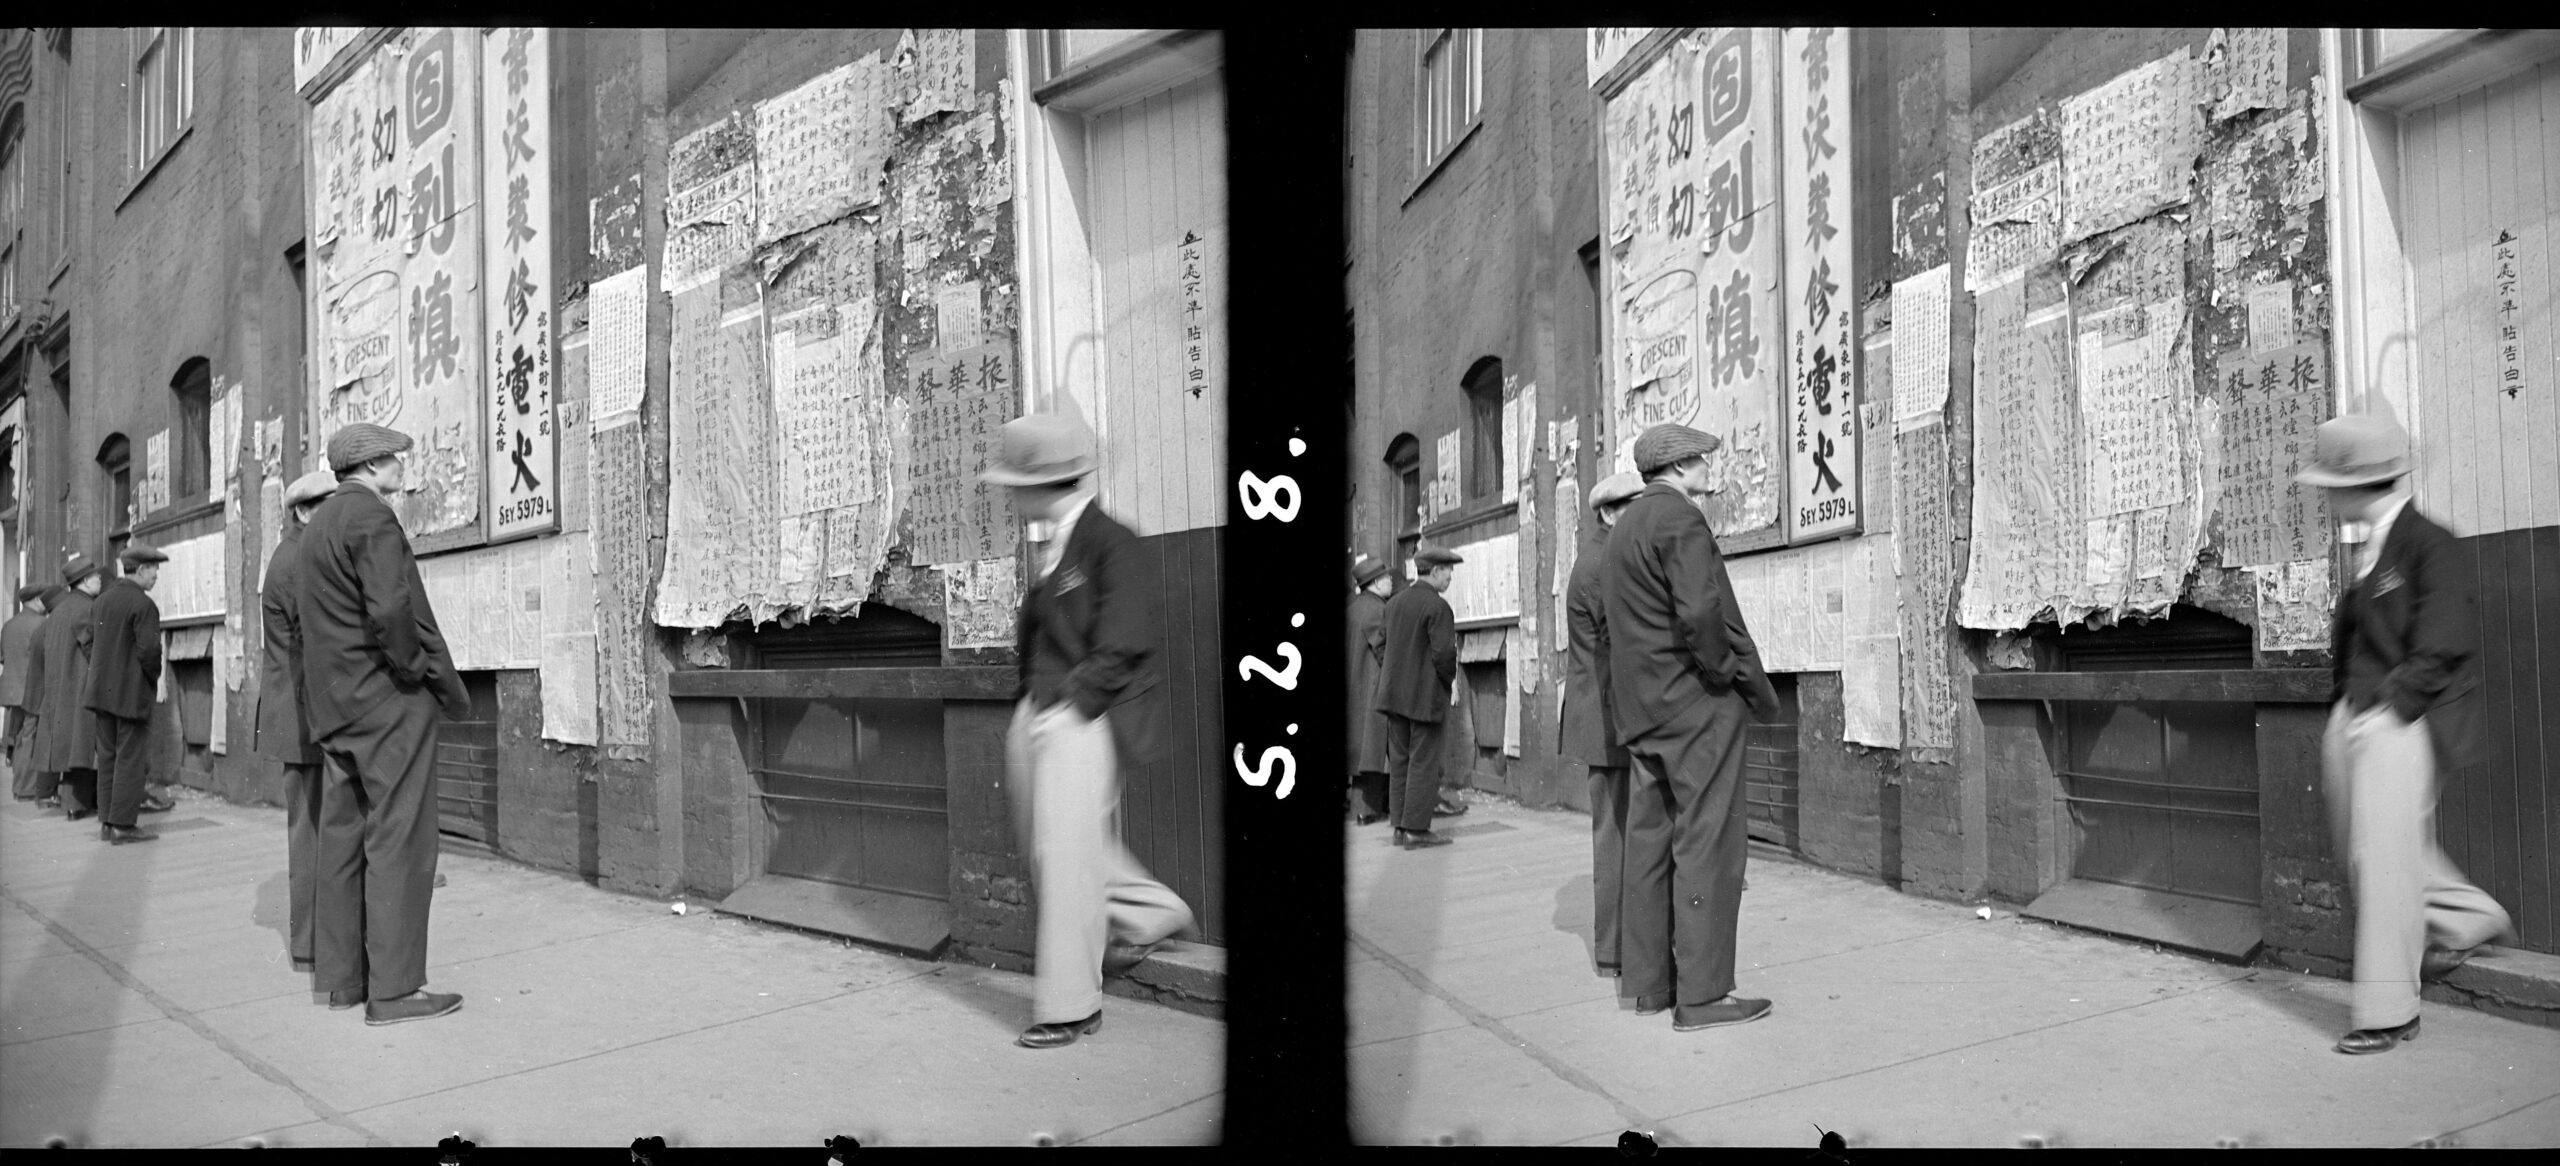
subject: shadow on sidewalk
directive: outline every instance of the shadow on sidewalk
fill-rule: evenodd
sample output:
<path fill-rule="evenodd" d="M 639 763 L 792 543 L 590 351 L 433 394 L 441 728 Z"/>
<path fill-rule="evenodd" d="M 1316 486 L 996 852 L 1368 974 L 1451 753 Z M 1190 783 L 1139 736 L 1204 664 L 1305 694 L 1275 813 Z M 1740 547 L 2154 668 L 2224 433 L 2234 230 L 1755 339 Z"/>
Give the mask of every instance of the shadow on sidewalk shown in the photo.
<path fill-rule="evenodd" d="M 49 962 L 78 961 L 96 974 L 119 980 L 114 995 L 137 994 L 120 979 L 121 971 L 64 922 L 77 917 L 92 936 L 137 936 L 142 904 L 152 888 L 160 850 L 169 840 L 117 847 L 98 839 L 98 818 L 71 823 L 57 809 L 34 817 L 11 813 L 9 831 L 13 850 L 33 844 L 68 849 L 80 867 L 77 884 L 55 913 L 43 914 L 11 892 L 8 905 L 37 926 L 49 928 L 76 953 Z M 0 1103 L 0 1143 L 40 1146 L 58 1136 L 73 1146 L 93 1144 L 98 1101 L 115 1073 L 120 1045 L 129 1044 L 134 1030 L 157 1018 L 146 998 L 136 1000 L 145 1014 L 117 1026 L 0 1046 L 0 1074 L 6 1075 Z M 43 965 L 32 965 L 14 974 L 0 1003 L 0 1024 L 9 1024 L 67 998 L 59 991 L 73 974 L 49 977 Z M 72 833 L 70 841 L 41 840 L 48 829 Z"/>
<path fill-rule="evenodd" d="M 1362 918 L 1404 904 L 1428 906 L 1394 928 L 1405 957 L 1416 957 L 1440 947 L 1452 852 L 1466 846 L 1466 839 L 1450 847 L 1413 851 L 1395 848 L 1392 824 L 1383 822 L 1364 828 L 1352 827 L 1345 843 L 1346 865 L 1357 866 L 1354 856 L 1368 849 L 1385 851 L 1365 880 L 1355 868 L 1346 880 L 1348 934 L 1376 942 L 1376 934 L 1362 935 Z M 1420 1073 L 1419 1036 L 1371 1043 L 1346 1066 L 1348 1123 L 1353 1144 L 1381 1144 L 1387 1132 L 1405 1127 L 1411 1100 L 1424 1092 Z M 1346 976 L 1349 1012 L 1389 1031 L 1419 1031 L 1423 998 L 1419 993 L 1395 992 L 1393 998 L 1413 1001 L 1401 1014 L 1386 1008 L 1360 1009 L 1358 978 Z M 1401 979 L 1400 973 L 1384 963 L 1374 963 L 1367 976 Z"/>

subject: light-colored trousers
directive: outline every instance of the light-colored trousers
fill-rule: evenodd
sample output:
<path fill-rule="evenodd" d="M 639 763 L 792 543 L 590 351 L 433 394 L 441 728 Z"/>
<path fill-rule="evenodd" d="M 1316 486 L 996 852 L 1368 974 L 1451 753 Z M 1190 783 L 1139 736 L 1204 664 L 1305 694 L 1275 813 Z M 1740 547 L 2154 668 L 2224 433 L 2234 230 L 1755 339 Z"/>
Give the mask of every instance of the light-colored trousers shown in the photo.
<path fill-rule="evenodd" d="M 2356 929 L 2351 1013 L 2353 1029 L 2393 1028 L 2415 1019 L 2419 1013 L 2421 964 L 2427 947 L 2469 948 L 2506 932 L 2510 917 L 2488 894 L 2467 881 L 2438 845 L 2435 821 L 2438 787 L 2433 745 L 2424 720 L 2404 722 L 2386 701 L 2356 714 L 2342 701 L 2335 706 L 2323 737 L 2324 796 L 2335 853 L 2348 872 L 2355 906 Z"/>
<path fill-rule="evenodd" d="M 1036 713 L 1027 699 L 1019 703 L 1007 736 L 1007 787 L 1022 852 L 1031 862 L 1037 905 L 1033 1023 L 1068 1024 L 1098 1012 L 1103 995 L 1101 965 L 1110 937 L 1149 944 L 1185 929 L 1193 913 L 1171 889 L 1152 879 L 1121 841 L 1117 820 L 1119 796 L 1116 752 L 1107 717 L 1087 720 L 1067 702 Z"/>

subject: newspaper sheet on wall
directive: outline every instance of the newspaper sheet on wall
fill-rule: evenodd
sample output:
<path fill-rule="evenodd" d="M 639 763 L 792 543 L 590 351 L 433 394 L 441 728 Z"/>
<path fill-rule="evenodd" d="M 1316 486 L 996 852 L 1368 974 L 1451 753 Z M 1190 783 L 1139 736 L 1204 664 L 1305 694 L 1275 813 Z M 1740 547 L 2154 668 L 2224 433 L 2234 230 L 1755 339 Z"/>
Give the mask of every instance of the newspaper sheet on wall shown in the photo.
<path fill-rule="evenodd" d="M 1849 557 L 1843 568 L 1846 609 L 1844 617 L 1842 679 L 1845 739 L 1852 744 L 1895 749 L 1902 745 L 1899 583 L 1895 573 L 1896 535 L 1870 533 L 1846 542 Z"/>
<path fill-rule="evenodd" d="M 669 352 L 670 415 L 686 420 L 669 428 L 668 535 L 654 618 L 661 627 L 715 627 L 758 593 L 769 566 L 771 524 L 769 473 L 773 414 L 766 397 L 763 313 L 752 301 L 734 314 L 723 312 L 723 286 L 713 281 L 674 295 Z"/>
<path fill-rule="evenodd" d="M 1461 497 L 1461 456 L 1463 431 L 1454 429 L 1436 438 L 1433 474 L 1425 504 L 1424 523 L 1428 523 L 1459 509 Z"/>
<path fill-rule="evenodd" d="M 2139 314 L 2131 336 L 2110 341 L 2117 328 L 2108 323 L 2082 329 L 2078 357 L 2083 466 L 2086 504 L 2091 516 L 2106 516 L 2171 504 L 2179 498 L 2181 458 L 2171 412 L 2176 404 L 2169 395 L 2170 375 L 2159 333 L 2184 329 L 2184 307 L 2176 302 L 2115 310 Z"/>
<path fill-rule="evenodd" d="M 535 669 L 542 665 L 545 577 L 549 559 L 558 552 L 559 539 L 534 539 L 419 559 L 420 575 L 457 670 Z"/>
<path fill-rule="evenodd" d="M 1948 268 L 1942 264 L 1895 283 L 1893 292 L 1894 336 L 1892 362 L 1896 433 L 1905 433 L 1941 421 L 1950 390 L 1948 329 L 1952 318 Z"/>
<path fill-rule="evenodd" d="M 611 425 L 624 416 L 636 415 L 646 388 L 646 313 L 649 294 L 648 268 L 644 266 L 606 276 L 590 285 L 588 329 L 588 418 L 598 426 Z"/>
<path fill-rule="evenodd" d="M 1518 564 L 1519 536 L 1515 531 L 1451 548 L 1465 560 L 1453 568 L 1451 585 L 1445 596 L 1458 623 L 1495 618 L 1516 618 L 1521 612 Z"/>
<path fill-rule="evenodd" d="M 2248 572 L 2255 585 L 2257 617 L 2257 645 L 2262 652 L 2321 650 L 2331 648 L 2333 598 L 2330 560 L 2325 554 L 2300 560 L 2255 567 Z"/>
<path fill-rule="evenodd" d="M 941 570 L 944 582 L 944 646 L 955 649 L 1015 646 L 1021 594 L 1019 585 L 1020 565 L 1016 557 L 1010 556 L 948 565 Z"/>
<path fill-rule="evenodd" d="M 591 432 L 591 529 L 594 533 L 599 731 L 601 745 L 645 747 L 652 713 L 648 690 L 650 640 L 644 596 L 649 582 L 647 468 L 643 429 L 635 412 L 618 424 L 601 425 Z"/>
<path fill-rule="evenodd" d="M 126 517 L 127 524 L 133 523 L 145 516 L 170 507 L 172 487 L 169 432 L 166 428 L 152 432 L 145 440 L 144 471 L 132 497 L 136 513 Z"/>
<path fill-rule="evenodd" d="M 2288 59 L 2287 46 L 2290 28 L 2237 27 L 2216 29 L 2210 34 L 2200 66 L 2202 73 L 2200 97 L 2212 102 L 2212 121 L 2219 122 L 2259 108 L 2275 108 L 2283 106 Z"/>
<path fill-rule="evenodd" d="M 1001 557 L 1014 553 L 1019 532 L 1002 489 L 980 482 L 979 475 L 995 460 L 998 430 L 1018 409 L 1019 390 L 1014 380 L 1010 342 L 934 356 L 911 365 L 910 384 L 915 433 L 916 471 L 910 505 L 912 541 L 909 549 L 914 562 L 939 565 Z"/>
<path fill-rule="evenodd" d="M 2126 72 L 2082 94 L 2064 98 L 2060 108 L 2064 202 L 2063 242 L 2074 242 L 2187 201 L 2200 133 L 2200 120 L 2194 100 L 2194 60 L 2183 46 L 2172 54 Z"/>
<path fill-rule="evenodd" d="M 151 596 L 158 606 L 163 623 L 226 613 L 224 533 L 215 532 L 167 544 L 160 548 L 169 558 L 161 567 L 160 578 Z"/>
<path fill-rule="evenodd" d="M 2020 279 L 2027 269 L 2050 260 L 2060 245 L 2061 201 L 2061 146 L 2057 122 L 2050 111 L 2040 108 L 2025 117 L 1983 135 L 1974 145 L 1972 163 L 1971 232 L 1967 244 L 1966 290 L 1976 293 Z"/>
<path fill-rule="evenodd" d="M 1786 77 L 1782 141 L 1802 145 L 1789 151 L 1784 187 L 1789 246 L 1786 251 L 1790 386 L 1787 526 L 1789 541 L 1802 541 L 1859 528 L 1861 521 L 1859 406 L 1862 386 L 1854 326 L 1856 289 L 1852 285 L 1851 233 L 1847 231 L 1850 181 L 1848 125 L 1850 65 L 1846 29 L 1816 28 L 1787 30 L 1781 59 Z"/>
<path fill-rule="evenodd" d="M 741 109 L 685 136 L 670 147 L 665 242 L 659 289 L 674 293 L 718 277 L 723 268 L 746 260 L 754 248 L 757 231 L 757 176 L 756 128 L 751 111 Z"/>
<path fill-rule="evenodd" d="M 1896 436 L 1898 516 L 1895 529 L 1899 559 L 1903 748 L 1952 748 L 1958 695 L 1952 670 L 1948 607 L 1957 573 L 1952 551 L 1967 516 L 1955 513 L 1946 427 L 1934 419 L 1924 427 Z M 1906 325 L 1897 318 L 1897 337 Z"/>
<path fill-rule="evenodd" d="M 596 585 L 591 530 L 578 529 L 544 540 L 550 552 L 542 559 L 542 634 L 540 655 L 542 732 L 546 739 L 573 744 L 598 744 L 596 625 Z"/>
<path fill-rule="evenodd" d="M 2260 354 L 2232 353 L 2220 361 L 2219 378 L 2222 401 L 2218 511 L 2221 517 L 2221 561 L 2227 566 L 2270 567 L 2319 555 L 2328 543 L 2329 524 L 2323 492 L 2292 480 L 2292 475 L 2310 462 L 2315 428 L 2325 417 L 2332 397 L 2325 344 L 2307 344 Z"/>
<path fill-rule="evenodd" d="M 560 517 L 553 355 L 554 330 L 551 249 L 549 30 L 534 27 L 491 30 L 484 39 L 484 73 L 491 86 L 484 108 L 483 204 L 491 233 L 482 285 L 494 298 L 488 312 L 486 360 L 490 480 L 489 538 L 500 539 L 558 528 Z"/>
<path fill-rule="evenodd" d="M 889 152 L 887 71 L 877 52 L 828 71 L 784 95 L 756 104 L 753 118 L 756 150 L 755 197 L 760 219 L 754 237 L 758 244 L 776 241 L 834 220 L 850 211 L 880 202 L 884 164 Z"/>
<path fill-rule="evenodd" d="M 1848 576 L 1855 540 L 1835 540 L 1810 546 L 1739 557 L 1726 561 L 1733 598 L 1757 644 L 1764 665 L 1769 672 L 1840 671 L 1846 658 Z"/>
<path fill-rule="evenodd" d="M 900 54 L 907 65 L 902 90 L 902 122 L 914 123 L 939 112 L 969 110 L 974 83 L 978 40 L 975 29 L 958 28 L 909 29 L 913 52 Z"/>
<path fill-rule="evenodd" d="M 1974 372 L 1973 497 L 1970 554 L 1960 612 L 1962 626 L 1989 629 L 2020 629 L 2046 608 L 2058 608 L 2076 588 L 2083 560 L 2077 414 L 2071 390 L 2067 318 L 2057 309 L 2029 316 L 2027 285 L 2012 283 L 1985 290 L 1977 299 Z"/>

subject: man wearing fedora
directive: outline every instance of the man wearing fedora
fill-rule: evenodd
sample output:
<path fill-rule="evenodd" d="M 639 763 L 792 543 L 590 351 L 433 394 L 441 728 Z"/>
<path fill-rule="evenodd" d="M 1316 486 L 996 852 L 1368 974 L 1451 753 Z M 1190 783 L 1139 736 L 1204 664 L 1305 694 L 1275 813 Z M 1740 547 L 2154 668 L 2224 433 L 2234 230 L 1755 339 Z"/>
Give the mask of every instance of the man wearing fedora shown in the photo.
<path fill-rule="evenodd" d="M 167 811 L 172 803 L 148 795 L 149 725 L 163 666 L 159 611 L 149 594 L 168 555 L 154 547 L 133 542 L 117 557 L 124 575 L 103 591 L 94 607 L 91 670 L 83 697 L 84 708 L 94 716 L 98 746 L 98 806 L 101 839 L 118 845 L 153 840 L 158 836 L 138 829 L 139 813 Z"/>
<path fill-rule="evenodd" d="M 2333 619 L 2333 710 L 2323 737 L 2324 796 L 2335 853 L 2349 872 L 2356 923 L 2350 1030 L 2335 1047 L 2344 1054 L 2377 1054 L 2417 1035 L 2421 977 L 2441 977 L 2510 927 L 2508 912 L 2457 870 L 2437 842 L 2434 816 L 2440 776 L 2477 758 L 2481 699 L 2475 581 L 2468 553 L 2450 533 L 2410 505 L 2408 436 L 2377 397 L 2374 413 L 2341 415 L 2317 427 L 2314 461 L 2295 480 L 2326 489 L 2330 510 L 2351 546 L 2352 566 Z"/>
<path fill-rule="evenodd" d="M 1449 844 L 1453 840 L 1430 829 L 1442 796 L 1447 710 L 1454 702 L 1458 669 L 1453 611 L 1444 596 L 1463 557 L 1442 548 L 1422 549 L 1414 558 L 1419 577 L 1385 605 L 1382 670 L 1374 708 L 1386 716 L 1389 810 L 1397 846 L 1418 849 Z"/>
<path fill-rule="evenodd" d="M 1558 754 L 1586 764 L 1593 829 L 1594 953 L 1596 969 L 1603 977 L 1622 977 L 1621 908 L 1629 790 L 1627 753 L 1616 737 L 1608 690 L 1610 645 L 1602 597 L 1607 535 L 1644 483 L 1634 472 L 1620 471 L 1597 482 L 1589 499 L 1597 520 L 1577 554 L 1567 588 L 1568 662 L 1558 733 Z M 1668 926 L 1668 919 L 1646 921 Z"/>
<path fill-rule="evenodd" d="M 1023 600 L 1019 618 L 1017 710 L 1008 731 L 1006 785 L 1024 852 L 1031 863 L 1037 906 L 1032 1024 L 1016 1041 L 1026 1048 L 1058 1048 L 1099 1030 L 1103 975 L 1133 967 L 1156 945 L 1189 929 L 1193 913 L 1170 888 L 1150 877 L 1120 839 L 1116 818 L 1122 775 L 1163 755 L 1164 712 L 1151 572 L 1136 535 L 1094 503 L 1095 440 L 1089 428 L 1072 416 L 1043 412 L 1005 423 L 997 462 L 980 476 L 986 483 L 1010 487 L 1015 513 L 1047 536 L 1032 539 L 1036 580 Z"/>
<path fill-rule="evenodd" d="M 0 753 L 5 753 L 12 772 L 14 794 L 19 801 L 37 801 L 51 796 L 39 780 L 39 771 L 33 764 L 32 749 L 20 749 L 33 721 L 33 708 L 41 690 L 31 682 L 36 660 L 36 641 L 45 619 L 45 584 L 22 585 L 17 592 L 18 609 L 0 629 L 0 709 L 5 709 L 5 727 L 0 727 Z"/>
<path fill-rule="evenodd" d="M 1384 560 L 1363 555 L 1353 568 L 1354 592 L 1349 601 L 1346 622 L 1348 668 L 1346 674 L 1347 703 L 1345 729 L 1354 824 L 1367 826 L 1384 818 L 1388 806 L 1385 722 L 1374 705 L 1384 660 L 1383 613 L 1393 586 L 1392 570 Z"/>
<path fill-rule="evenodd" d="M 42 686 L 35 737 L 36 764 L 54 784 L 68 820 L 79 821 L 94 814 L 98 805 L 96 719 L 83 704 L 92 666 L 94 601 L 106 582 L 97 563 L 77 553 L 66 560 L 63 588 L 48 606 L 49 612 L 39 642 L 39 657 L 35 669 Z"/>
<path fill-rule="evenodd" d="M 318 816 L 312 935 L 315 975 L 333 1010 L 364 1005 L 367 1025 L 383 1025 L 443 1016 L 461 1008 L 460 995 L 424 991 L 432 882 L 439 851 L 432 770 L 441 712 L 456 719 L 469 712 L 468 696 L 448 653 L 407 539 L 385 497 L 403 486 L 409 436 L 379 425 L 355 422 L 338 429 L 325 448 L 337 485 L 311 514 L 300 538 L 294 614 L 300 639 L 306 726 L 326 758 Z"/>
<path fill-rule="evenodd" d="M 1674 1028 L 1688 1031 L 1755 1020 L 1769 1012 L 1768 1000 L 1734 997 L 1735 940 L 1747 849 L 1742 766 L 1746 718 L 1774 721 L 1781 709 L 1734 596 L 1714 534 L 1695 501 L 1713 491 L 1705 459 L 1720 439 L 1682 424 L 1659 424 L 1642 432 L 1632 450 L 1645 484 L 1610 531 L 1603 567 L 1603 617 L 1609 636 L 1609 699 L 1617 737 L 1626 747 L 1631 769 L 1621 898 L 1622 995 L 1633 997 L 1638 1014 L 1649 1015 L 1675 1005 Z"/>
<path fill-rule="evenodd" d="M 313 924 L 317 893 L 317 854 L 323 804 L 322 755 L 307 731 L 298 610 L 300 542 L 308 517 L 338 484 L 329 470 L 316 469 L 294 480 L 286 489 L 284 522 L 265 573 L 261 602 L 263 642 L 253 744 L 258 753 L 279 763 L 284 770 L 288 831 L 288 953 L 298 970 L 314 968 Z M 338 821 L 330 825 L 341 837 L 361 828 L 358 822 Z M 354 799 L 340 799 L 336 806 L 342 814 L 360 810 Z"/>

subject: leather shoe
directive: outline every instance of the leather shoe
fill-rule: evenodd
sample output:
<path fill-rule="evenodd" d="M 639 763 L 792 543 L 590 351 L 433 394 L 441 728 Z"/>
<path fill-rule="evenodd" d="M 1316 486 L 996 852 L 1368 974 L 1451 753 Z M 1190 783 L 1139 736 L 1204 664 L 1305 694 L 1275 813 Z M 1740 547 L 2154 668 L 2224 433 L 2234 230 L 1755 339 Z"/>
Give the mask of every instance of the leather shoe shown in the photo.
<path fill-rule="evenodd" d="M 1433 810 L 1433 817 L 1453 817 L 1465 814 L 1469 808 L 1465 803 L 1443 800 Z"/>
<path fill-rule="evenodd" d="M 154 813 L 167 812 L 175 808 L 175 803 L 168 799 L 156 796 L 148 796 L 140 803 L 139 812 Z"/>
<path fill-rule="evenodd" d="M 2478 950 L 2476 946 L 2469 948 L 2429 948 L 2422 957 L 2421 978 L 2430 981 L 2443 979 L 2470 959 Z"/>
<path fill-rule="evenodd" d="M 66 812 L 66 821 L 79 821 L 95 815 L 95 811 L 91 809 L 74 809 Z"/>
<path fill-rule="evenodd" d="M 332 1010 L 346 1010 L 367 1003 L 367 990 L 362 988 L 346 990 L 334 990 L 328 993 L 327 1006 Z"/>
<path fill-rule="evenodd" d="M 289 958 L 291 969 L 296 972 L 307 973 L 312 972 L 316 966 L 312 957 L 294 956 Z"/>
<path fill-rule="evenodd" d="M 114 845 L 121 845 L 156 840 L 159 836 L 153 833 L 143 831 L 136 827 L 102 826 L 102 839 Z"/>
<path fill-rule="evenodd" d="M 396 999 L 384 1001 L 367 1001 L 366 1006 L 366 1024 L 377 1026 L 438 1017 L 460 1010 L 463 1002 L 461 995 L 448 993 L 429 993 L 422 990 Z"/>
<path fill-rule="evenodd" d="M 1374 824 L 1384 819 L 1385 815 L 1374 813 L 1361 813 L 1355 815 L 1353 820 L 1356 826 L 1365 826 Z"/>
<path fill-rule="evenodd" d="M 1116 977 L 1124 975 L 1145 961 L 1165 941 L 1161 940 L 1144 943 L 1133 943 L 1114 940 L 1108 944 L 1102 963 L 1102 971 L 1106 977 Z"/>
<path fill-rule="evenodd" d="M 1744 998 L 1728 995 L 1722 999 L 1705 1005 L 1682 1006 L 1674 1012 L 1674 1028 L 1678 1031 L 1693 1031 L 1715 1027 L 1744 1023 L 1761 1018 L 1771 1011 L 1769 1000 Z"/>
<path fill-rule="evenodd" d="M 1451 844 L 1455 840 L 1428 830 L 1412 831 L 1398 829 L 1396 841 L 1399 846 L 1406 849 L 1421 849 Z"/>
<path fill-rule="evenodd" d="M 41 809 L 50 809 L 59 808 L 60 802 L 59 797 L 47 796 L 35 800 L 37 805 Z"/>
<path fill-rule="evenodd" d="M 2337 1052 L 2353 1055 L 2377 1053 L 2389 1050 L 2399 1043 L 2414 1040 L 2419 1028 L 2419 1019 L 2413 1018 L 2409 1023 L 2392 1028 L 2355 1030 L 2346 1034 L 2335 1047 Z"/>
<path fill-rule="evenodd" d="M 1101 1025 L 1101 1013 L 1097 1010 L 1094 1014 L 1080 1021 L 1058 1024 L 1036 1024 L 1025 1030 L 1015 1042 L 1021 1047 L 1037 1049 L 1060 1047 L 1074 1043 L 1079 1036 L 1098 1032 Z"/>
<path fill-rule="evenodd" d="M 1658 995 L 1639 995 L 1633 998 L 1635 1013 L 1640 1016 L 1656 1015 L 1671 1008 L 1672 1002 L 1668 993 Z"/>
<path fill-rule="evenodd" d="M 440 872 L 434 878 L 432 885 L 433 888 L 444 888 L 447 884 L 446 876 Z"/>

